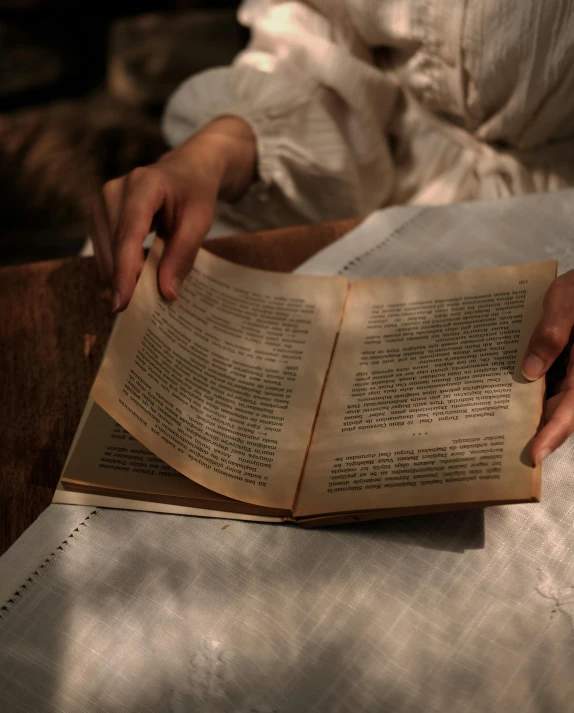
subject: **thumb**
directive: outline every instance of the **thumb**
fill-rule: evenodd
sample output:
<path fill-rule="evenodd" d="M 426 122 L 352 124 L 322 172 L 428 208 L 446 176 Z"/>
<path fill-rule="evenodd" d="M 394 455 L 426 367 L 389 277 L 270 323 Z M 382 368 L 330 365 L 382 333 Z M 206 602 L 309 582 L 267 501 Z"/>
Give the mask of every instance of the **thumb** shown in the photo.
<path fill-rule="evenodd" d="M 550 367 L 568 344 L 574 321 L 574 286 L 569 272 L 553 282 L 546 294 L 544 301 L 543 314 L 536 326 L 529 341 L 522 364 L 522 374 L 529 380 L 536 380 L 546 373 Z"/>
<path fill-rule="evenodd" d="M 189 202 L 182 210 L 174 233 L 167 242 L 159 268 L 158 280 L 160 292 L 164 298 L 171 301 L 177 298 L 182 283 L 192 269 L 197 253 L 212 223 L 215 207 L 205 202 L 201 203 Z"/>

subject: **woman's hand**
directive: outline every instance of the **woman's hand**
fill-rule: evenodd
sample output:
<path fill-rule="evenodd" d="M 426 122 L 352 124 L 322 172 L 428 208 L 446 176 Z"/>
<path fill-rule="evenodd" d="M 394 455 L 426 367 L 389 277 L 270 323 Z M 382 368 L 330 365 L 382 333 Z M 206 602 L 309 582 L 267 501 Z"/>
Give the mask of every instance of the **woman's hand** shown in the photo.
<path fill-rule="evenodd" d="M 211 225 L 218 196 L 233 199 L 239 197 L 247 188 L 255 176 L 256 158 L 255 138 L 246 122 L 233 117 L 224 117 L 211 123 L 181 146 L 167 154 L 156 164 L 136 169 L 126 176 L 111 181 L 105 184 L 93 207 L 90 229 L 99 270 L 103 278 L 110 280 L 113 285 L 112 307 L 114 312 L 125 309 L 132 295 L 143 264 L 143 241 L 151 229 L 154 216 L 158 216 L 169 237 L 159 268 L 159 288 L 162 295 L 171 301 L 176 298 L 182 282 L 191 269 L 198 250 Z"/>
<path fill-rule="evenodd" d="M 557 359 L 568 347 L 568 351 L 564 353 L 566 372 L 555 395 L 551 394 L 546 403 L 546 424 L 536 436 L 532 444 L 530 453 L 533 463 L 537 465 L 566 440 L 574 431 L 574 351 L 571 347 L 571 340 L 574 324 L 574 270 L 561 276 L 554 281 L 546 293 L 544 301 L 543 315 L 534 330 L 525 354 L 522 366 L 522 374 L 530 380 L 535 380 L 546 374 L 552 365 L 559 368 L 561 360 Z"/>

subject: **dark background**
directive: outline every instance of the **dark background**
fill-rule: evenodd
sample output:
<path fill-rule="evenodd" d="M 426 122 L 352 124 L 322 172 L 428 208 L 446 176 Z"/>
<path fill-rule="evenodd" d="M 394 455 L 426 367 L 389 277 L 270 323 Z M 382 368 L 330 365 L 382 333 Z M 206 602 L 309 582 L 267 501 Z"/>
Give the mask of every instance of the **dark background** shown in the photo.
<path fill-rule="evenodd" d="M 90 2 L 83 0 L 0 0 L 0 241 L 0 264 L 20 262 L 76 254 L 85 241 L 88 216 L 95 192 L 107 180 L 157 159 L 165 149 L 159 126 L 162 107 L 175 88 L 190 75 L 209 67 L 227 65 L 246 43 L 249 35 L 234 19 L 239 0 L 193 0 Z"/>

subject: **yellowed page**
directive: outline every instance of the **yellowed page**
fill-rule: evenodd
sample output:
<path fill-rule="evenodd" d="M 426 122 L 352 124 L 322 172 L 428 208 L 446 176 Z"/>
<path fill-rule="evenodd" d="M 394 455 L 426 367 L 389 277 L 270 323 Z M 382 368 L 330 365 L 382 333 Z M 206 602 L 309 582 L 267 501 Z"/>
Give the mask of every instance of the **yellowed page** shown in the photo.
<path fill-rule="evenodd" d="M 221 511 L 206 508 L 182 506 L 132 499 L 67 490 L 59 482 L 54 493 L 52 502 L 57 504 L 78 505 L 86 505 L 99 507 L 188 516 L 246 521 L 252 521 L 270 523 L 280 523 L 285 521 L 285 517 L 276 517 Z"/>
<path fill-rule="evenodd" d="M 111 340 L 90 396 L 137 440 L 172 467 L 207 488 L 237 500 L 273 508 L 291 509 L 348 289 L 346 278 L 321 278 L 273 273 L 239 267 L 201 250 L 177 301 L 169 305 L 158 296 L 157 268 L 163 244 L 155 240 L 120 328 Z"/>
<path fill-rule="evenodd" d="M 79 429 L 79 434 L 72 448 L 62 474 L 61 483 L 68 490 L 160 502 L 167 504 L 186 505 L 224 510 L 264 514 L 273 516 L 288 515 L 289 511 L 278 511 L 233 500 L 197 484 L 168 465 L 141 444 L 99 406 L 94 401 Z"/>
<path fill-rule="evenodd" d="M 529 384 L 520 374 L 520 364 L 529 336 L 541 313 L 543 297 L 556 272 L 556 262 L 437 275 L 357 282 L 352 286 L 318 418 L 295 510 L 296 517 L 372 509 L 414 507 L 438 504 L 538 499 L 540 470 L 531 466 L 526 452 L 540 422 L 544 389 L 543 380 Z"/>

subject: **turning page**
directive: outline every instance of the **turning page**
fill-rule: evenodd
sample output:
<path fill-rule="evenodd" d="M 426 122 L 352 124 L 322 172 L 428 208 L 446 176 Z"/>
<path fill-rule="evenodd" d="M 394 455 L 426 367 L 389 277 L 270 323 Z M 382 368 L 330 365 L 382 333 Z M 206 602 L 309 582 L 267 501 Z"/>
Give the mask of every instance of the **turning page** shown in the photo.
<path fill-rule="evenodd" d="M 405 508 L 464 503 L 538 499 L 540 468 L 533 468 L 528 459 L 528 446 L 540 423 L 544 390 L 543 380 L 531 384 L 520 375 L 520 364 L 529 336 L 541 313 L 543 297 L 556 272 L 556 262 L 427 276 L 359 281 L 351 286 L 345 313 L 294 512 L 297 517 L 368 510 Z"/>
<path fill-rule="evenodd" d="M 110 416 L 94 402 L 90 400 L 83 423 L 62 474 L 61 484 L 68 492 L 93 493 L 106 497 L 123 498 L 184 507 L 192 507 L 227 512 L 273 516 L 288 515 L 288 511 L 275 510 L 233 500 L 201 486 L 175 470 L 143 446 Z"/>
<path fill-rule="evenodd" d="M 348 290 L 347 278 L 319 278 L 266 272 L 237 266 L 201 250 L 176 302 L 168 304 L 159 296 L 156 271 L 164 244 L 156 238 L 121 326 L 111 339 L 90 397 L 142 444 L 168 464 L 202 486 L 233 499 L 273 508 L 290 509 L 293 503 Z"/>

